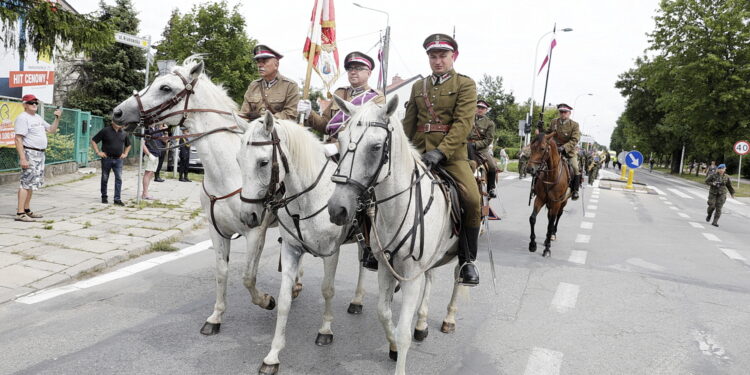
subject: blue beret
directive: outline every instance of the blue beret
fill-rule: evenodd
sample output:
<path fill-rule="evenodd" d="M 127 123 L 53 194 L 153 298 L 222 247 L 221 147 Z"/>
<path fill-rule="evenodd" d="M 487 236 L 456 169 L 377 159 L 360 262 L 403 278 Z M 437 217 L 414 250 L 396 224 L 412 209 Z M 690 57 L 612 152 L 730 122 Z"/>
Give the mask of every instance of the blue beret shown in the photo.
<path fill-rule="evenodd" d="M 726 169 L 726 165 L 725 164 L 722 164 L 718 165 L 717 169 Z"/>

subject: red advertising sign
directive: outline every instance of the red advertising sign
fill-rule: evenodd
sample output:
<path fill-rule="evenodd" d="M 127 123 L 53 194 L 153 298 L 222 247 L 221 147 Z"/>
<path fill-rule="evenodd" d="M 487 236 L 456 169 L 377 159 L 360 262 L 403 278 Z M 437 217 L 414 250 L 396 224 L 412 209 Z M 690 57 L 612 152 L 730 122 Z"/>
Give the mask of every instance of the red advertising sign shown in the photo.
<path fill-rule="evenodd" d="M 54 85 L 54 71 L 9 71 L 9 87 L 41 86 L 50 85 Z"/>

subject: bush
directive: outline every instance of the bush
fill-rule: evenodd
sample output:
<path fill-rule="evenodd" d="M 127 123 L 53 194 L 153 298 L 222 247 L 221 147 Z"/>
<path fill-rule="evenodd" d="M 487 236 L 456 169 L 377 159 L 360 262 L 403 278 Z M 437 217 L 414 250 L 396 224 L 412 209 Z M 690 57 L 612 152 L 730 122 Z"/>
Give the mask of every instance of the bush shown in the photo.
<path fill-rule="evenodd" d="M 505 149 L 507 154 L 508 154 L 509 159 L 517 159 L 520 151 L 520 148 L 514 147 L 506 147 Z M 499 154 L 502 147 L 499 147 L 495 146 L 493 152 L 495 157 L 499 159 Z"/>
<path fill-rule="evenodd" d="M 74 134 L 67 134 L 53 133 L 47 135 L 48 141 L 48 145 L 46 155 L 46 163 L 73 160 L 75 160 L 74 153 L 75 144 L 74 139 Z"/>

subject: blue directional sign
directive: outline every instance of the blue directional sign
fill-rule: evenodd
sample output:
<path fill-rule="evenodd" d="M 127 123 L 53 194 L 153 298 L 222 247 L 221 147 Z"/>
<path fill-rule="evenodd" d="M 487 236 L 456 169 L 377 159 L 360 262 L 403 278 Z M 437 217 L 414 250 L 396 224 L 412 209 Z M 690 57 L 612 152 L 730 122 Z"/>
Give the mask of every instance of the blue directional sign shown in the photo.
<path fill-rule="evenodd" d="M 643 155 L 638 151 L 633 150 L 628 153 L 625 158 L 626 160 L 626 164 L 629 168 L 634 169 L 641 167 L 643 163 L 644 159 Z"/>

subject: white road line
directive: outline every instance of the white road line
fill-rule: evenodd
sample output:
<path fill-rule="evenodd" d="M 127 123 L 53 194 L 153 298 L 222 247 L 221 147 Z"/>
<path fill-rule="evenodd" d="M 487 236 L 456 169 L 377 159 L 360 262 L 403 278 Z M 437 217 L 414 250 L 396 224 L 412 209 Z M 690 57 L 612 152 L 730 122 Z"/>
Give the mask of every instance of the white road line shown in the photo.
<path fill-rule="evenodd" d="M 664 203 L 668 205 L 673 205 L 673 203 L 669 201 L 666 201 L 665 199 Z"/>
<path fill-rule="evenodd" d="M 682 212 L 678 212 L 678 215 L 683 218 L 690 218 L 690 216 Z"/>
<path fill-rule="evenodd" d="M 668 190 L 680 197 L 682 198 L 689 199 L 694 199 L 693 197 L 677 189 L 673 188 L 668 188 Z"/>
<path fill-rule="evenodd" d="M 532 177 L 527 177 L 525 178 L 521 181 L 525 181 L 529 182 L 532 181 Z"/>
<path fill-rule="evenodd" d="M 668 199 L 662 196 L 660 196 L 659 199 L 663 201 L 665 201 Z"/>
<path fill-rule="evenodd" d="M 538 347 L 534 347 L 529 357 L 525 370 L 524 375 L 559 375 L 562 363 L 563 353 L 560 352 Z"/>
<path fill-rule="evenodd" d="M 589 201 L 589 203 L 594 203 L 598 204 L 599 203 L 598 199 L 592 197 Z"/>
<path fill-rule="evenodd" d="M 668 209 L 676 210 L 680 210 L 676 207 L 672 206 L 667 206 L 670 208 Z"/>
<path fill-rule="evenodd" d="M 592 229 L 593 227 L 593 222 L 590 222 L 582 221 L 580 225 L 580 228 L 585 229 Z"/>
<path fill-rule="evenodd" d="M 581 234 L 577 234 L 575 241 L 577 243 L 589 243 L 590 241 L 590 235 Z"/>
<path fill-rule="evenodd" d="M 710 241 L 717 242 L 721 242 L 721 239 L 714 234 L 710 233 L 703 232 L 702 235 L 707 239 Z"/>
<path fill-rule="evenodd" d="M 704 226 L 698 223 L 694 222 L 689 222 L 689 223 L 693 228 L 704 229 Z"/>
<path fill-rule="evenodd" d="M 586 263 L 587 255 L 587 251 L 579 250 L 572 250 L 568 260 L 570 263 L 584 264 Z"/>
<path fill-rule="evenodd" d="M 685 189 L 699 198 L 702 198 L 707 199 L 708 195 L 708 191 L 695 188 L 685 188 Z M 727 202 L 743 206 L 746 204 L 728 196 L 726 200 Z"/>
<path fill-rule="evenodd" d="M 592 210 L 597 210 L 597 205 L 589 205 L 588 204 L 587 209 Z"/>
<path fill-rule="evenodd" d="M 210 240 L 206 240 L 176 252 L 157 257 L 128 266 L 115 271 L 100 275 L 86 280 L 80 281 L 74 284 L 35 292 L 16 299 L 16 302 L 27 304 L 32 304 L 40 302 L 65 294 L 88 288 L 135 274 L 164 263 L 182 258 L 210 248 L 212 244 Z"/>
<path fill-rule="evenodd" d="M 728 248 L 719 248 L 725 255 L 731 259 L 736 260 L 743 261 L 741 262 L 746 262 L 746 259 L 735 250 Z"/>
<path fill-rule="evenodd" d="M 560 282 L 551 303 L 550 308 L 560 313 L 565 313 L 575 308 L 580 288 L 578 285 Z"/>
<path fill-rule="evenodd" d="M 588 218 L 594 218 L 596 217 L 596 213 L 592 212 L 586 212 L 585 217 Z"/>
<path fill-rule="evenodd" d="M 509 180 L 517 178 L 516 176 L 508 176 L 504 178 L 502 179 L 504 180 Z"/>
<path fill-rule="evenodd" d="M 661 190 L 657 188 L 656 187 L 651 185 L 647 185 L 647 187 L 653 190 L 659 194 L 661 196 L 665 196 L 666 194 Z"/>

